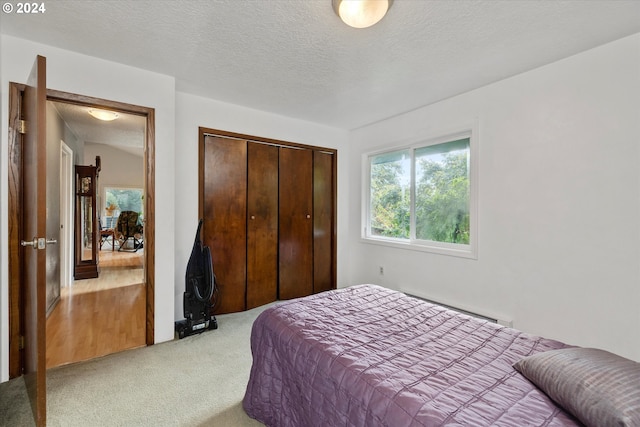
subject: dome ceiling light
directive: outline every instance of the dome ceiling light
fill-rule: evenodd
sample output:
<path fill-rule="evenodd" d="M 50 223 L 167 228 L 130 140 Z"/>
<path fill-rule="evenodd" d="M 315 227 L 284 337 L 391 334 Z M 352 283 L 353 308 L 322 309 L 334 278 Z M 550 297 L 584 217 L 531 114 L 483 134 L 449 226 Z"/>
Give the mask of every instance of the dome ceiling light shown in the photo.
<path fill-rule="evenodd" d="M 89 114 L 97 119 L 104 121 L 112 121 L 118 118 L 120 116 L 117 112 L 93 108 L 88 110 Z"/>
<path fill-rule="evenodd" d="M 356 28 L 367 28 L 379 22 L 385 15 L 392 4 L 393 0 L 332 0 L 332 5 L 335 12 L 347 25 Z"/>

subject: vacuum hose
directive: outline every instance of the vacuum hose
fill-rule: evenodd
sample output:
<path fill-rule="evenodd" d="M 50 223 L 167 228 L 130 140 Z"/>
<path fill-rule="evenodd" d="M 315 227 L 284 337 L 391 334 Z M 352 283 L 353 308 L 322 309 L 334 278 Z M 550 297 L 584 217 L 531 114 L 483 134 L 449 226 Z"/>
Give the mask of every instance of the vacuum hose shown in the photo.
<path fill-rule="evenodd" d="M 198 286 L 199 282 L 196 278 L 192 278 L 191 281 L 192 288 L 194 292 L 196 299 L 201 302 L 205 302 L 209 301 L 213 295 L 214 281 L 209 281 L 206 286 L 204 296 L 202 295 Z"/>

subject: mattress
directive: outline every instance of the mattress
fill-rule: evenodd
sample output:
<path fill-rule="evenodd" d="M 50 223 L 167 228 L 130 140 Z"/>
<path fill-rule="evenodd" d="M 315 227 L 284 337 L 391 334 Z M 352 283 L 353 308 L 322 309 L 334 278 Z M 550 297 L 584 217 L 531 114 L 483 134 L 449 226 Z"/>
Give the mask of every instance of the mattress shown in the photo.
<path fill-rule="evenodd" d="M 254 323 L 251 336 L 253 363 L 243 405 L 249 416 L 269 426 L 515 426 L 574 426 L 580 424 L 513 368 L 515 362 L 526 356 L 543 351 L 567 347 L 565 343 L 531 335 L 464 314 L 375 285 L 359 285 L 279 303 L 262 312 Z"/>

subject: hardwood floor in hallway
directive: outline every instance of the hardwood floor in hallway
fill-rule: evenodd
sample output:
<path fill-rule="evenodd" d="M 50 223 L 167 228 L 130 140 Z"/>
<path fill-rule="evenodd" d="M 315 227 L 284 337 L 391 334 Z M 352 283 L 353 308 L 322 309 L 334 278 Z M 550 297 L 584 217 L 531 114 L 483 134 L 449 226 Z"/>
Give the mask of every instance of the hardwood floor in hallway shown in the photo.
<path fill-rule="evenodd" d="M 146 289 L 143 280 L 143 266 L 135 260 L 142 257 L 141 253 L 132 254 L 114 253 L 110 256 L 101 252 L 101 269 L 99 278 L 75 281 L 72 287 L 62 289 L 60 301 L 47 319 L 47 345 L 46 364 L 47 368 L 90 359 L 128 349 L 145 346 L 145 338 Z"/>

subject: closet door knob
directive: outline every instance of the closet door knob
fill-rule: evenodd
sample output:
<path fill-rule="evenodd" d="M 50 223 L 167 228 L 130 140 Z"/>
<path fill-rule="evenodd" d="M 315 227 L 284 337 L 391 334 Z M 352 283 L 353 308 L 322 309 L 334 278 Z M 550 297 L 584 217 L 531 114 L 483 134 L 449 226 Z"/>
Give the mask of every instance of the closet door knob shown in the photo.
<path fill-rule="evenodd" d="M 311 217 L 310 213 L 309 215 L 308 213 L 306 216 L 307 219 L 310 219 Z"/>
<path fill-rule="evenodd" d="M 253 220 L 255 220 L 255 216 L 253 215 L 251 215 L 250 219 Z"/>

